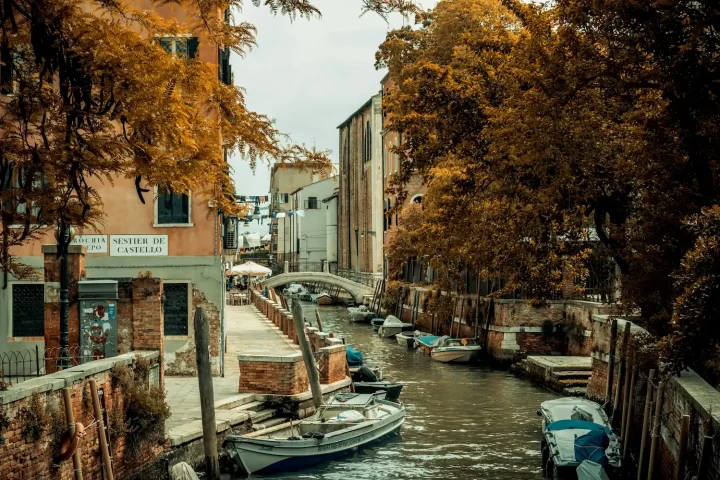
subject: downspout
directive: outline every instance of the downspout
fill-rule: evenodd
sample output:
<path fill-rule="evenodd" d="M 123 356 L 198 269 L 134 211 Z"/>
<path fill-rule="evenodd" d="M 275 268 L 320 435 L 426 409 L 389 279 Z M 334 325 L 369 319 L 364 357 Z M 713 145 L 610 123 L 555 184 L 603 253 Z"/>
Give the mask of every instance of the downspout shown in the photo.
<path fill-rule="evenodd" d="M 225 376 L 224 362 L 225 358 L 226 338 L 225 340 L 226 330 L 226 314 L 225 310 L 226 296 L 225 282 L 224 259 L 223 249 L 219 248 L 219 260 L 220 286 L 221 297 L 220 308 L 221 327 L 220 338 L 221 342 L 220 355 L 220 373 L 221 377 Z M 224 214 L 219 212 L 216 216 L 215 240 L 214 245 L 215 253 L 218 254 L 218 246 L 222 239 L 220 235 L 220 222 L 224 223 Z"/>
<path fill-rule="evenodd" d="M 351 244 L 352 242 L 350 222 L 351 224 L 350 193 L 351 186 L 350 177 L 351 166 L 350 157 L 350 124 L 347 128 L 346 139 L 346 148 L 347 170 L 347 196 L 346 200 L 347 208 L 347 228 L 348 250 L 347 248 L 348 256 L 348 262 L 347 267 L 350 271 L 352 264 L 352 251 Z"/>

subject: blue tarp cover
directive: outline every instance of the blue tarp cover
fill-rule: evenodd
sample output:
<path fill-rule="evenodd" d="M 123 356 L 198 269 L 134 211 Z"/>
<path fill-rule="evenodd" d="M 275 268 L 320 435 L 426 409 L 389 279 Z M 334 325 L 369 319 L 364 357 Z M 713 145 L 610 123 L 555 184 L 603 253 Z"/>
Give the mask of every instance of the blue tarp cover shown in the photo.
<path fill-rule="evenodd" d="M 355 367 L 363 365 L 363 356 L 361 352 L 355 349 L 348 345 L 347 347 L 346 354 L 347 360 L 350 367 Z"/>
<path fill-rule="evenodd" d="M 609 436 L 602 430 L 596 430 L 590 432 L 575 439 L 575 457 L 577 461 L 581 462 L 585 460 L 589 460 L 598 464 L 605 468 L 608 466 L 608 459 L 606 455 L 606 450 L 609 445 Z"/>
<path fill-rule="evenodd" d="M 581 420 L 564 419 L 566 420 L 559 420 L 546 426 L 546 429 L 550 431 L 573 429 L 582 429 L 594 431 L 599 431 L 609 435 L 611 433 L 608 427 L 595 423 Z"/>

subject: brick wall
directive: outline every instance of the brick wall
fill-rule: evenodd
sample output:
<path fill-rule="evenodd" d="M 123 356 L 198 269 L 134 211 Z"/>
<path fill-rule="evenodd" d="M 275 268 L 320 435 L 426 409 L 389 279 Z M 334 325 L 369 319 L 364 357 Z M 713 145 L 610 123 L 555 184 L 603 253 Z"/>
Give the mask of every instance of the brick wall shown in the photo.
<path fill-rule="evenodd" d="M 95 417 L 89 398 L 89 378 L 95 378 L 101 397 L 101 403 L 108 412 L 122 406 L 123 394 L 121 387 L 111 385 L 110 368 L 116 364 L 131 364 L 136 354 L 132 353 L 110 359 L 99 360 L 21 383 L 0 393 L 0 410 L 10 421 L 10 426 L 1 432 L 4 442 L 0 451 L 0 476 L 3 480 L 24 479 L 52 479 L 69 480 L 73 478 L 73 459 L 62 462 L 56 468 L 54 458 L 55 449 L 52 420 L 46 421 L 39 440 L 34 440 L 23 433 L 22 416 L 18 414 L 22 408 L 29 408 L 33 400 L 33 392 L 37 392 L 45 413 L 60 412 L 60 418 L 64 419 L 64 406 L 62 389 L 66 387 L 71 390 L 72 408 L 75 421 L 86 425 L 85 436 L 81 437 L 78 448 L 81 453 L 83 479 L 88 480 L 103 480 L 97 428 L 91 426 Z M 136 474 L 141 478 L 140 470 L 156 461 L 163 448 L 159 444 L 142 452 L 142 466 L 125 453 L 125 437 L 121 435 L 109 443 L 115 478 L 124 479 L 133 478 Z M 137 352 L 157 366 L 160 356 L 155 352 Z"/>
<path fill-rule="evenodd" d="M 118 295 L 117 310 L 116 314 L 118 330 L 118 354 L 126 353 L 132 350 L 133 320 L 133 284 L 132 280 L 126 280 L 122 281 L 118 281 Z"/>
<path fill-rule="evenodd" d="M 306 370 L 302 355 L 298 353 L 290 356 L 277 357 L 240 355 L 238 357 L 240 374 L 239 379 L 239 393 L 250 393 L 284 395 L 293 395 L 303 393 L 309 390 L 309 384 Z"/>
<path fill-rule="evenodd" d="M 336 345 L 338 346 L 325 347 L 318 349 L 322 357 L 320 363 L 320 382 L 323 384 L 329 384 L 341 381 L 346 377 L 346 368 L 347 364 L 346 349 L 346 345 Z"/>

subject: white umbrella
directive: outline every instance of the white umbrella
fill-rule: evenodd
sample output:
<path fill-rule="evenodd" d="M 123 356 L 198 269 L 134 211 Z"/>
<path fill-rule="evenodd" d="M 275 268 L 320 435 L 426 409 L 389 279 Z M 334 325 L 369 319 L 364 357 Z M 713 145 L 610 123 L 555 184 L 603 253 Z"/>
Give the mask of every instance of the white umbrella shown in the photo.
<path fill-rule="evenodd" d="M 251 261 L 249 261 L 242 264 L 233 266 L 231 270 L 232 275 L 233 274 L 251 276 L 263 276 L 271 274 L 271 269 L 270 269 Z"/>

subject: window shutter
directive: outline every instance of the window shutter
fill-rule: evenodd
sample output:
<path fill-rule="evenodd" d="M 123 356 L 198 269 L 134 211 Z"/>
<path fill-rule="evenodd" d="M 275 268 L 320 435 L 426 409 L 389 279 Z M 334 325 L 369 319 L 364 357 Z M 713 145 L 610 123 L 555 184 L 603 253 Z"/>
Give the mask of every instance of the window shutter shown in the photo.
<path fill-rule="evenodd" d="M 196 58 L 198 54 L 199 42 L 198 37 L 191 37 L 187 39 L 187 58 L 192 59 Z"/>

